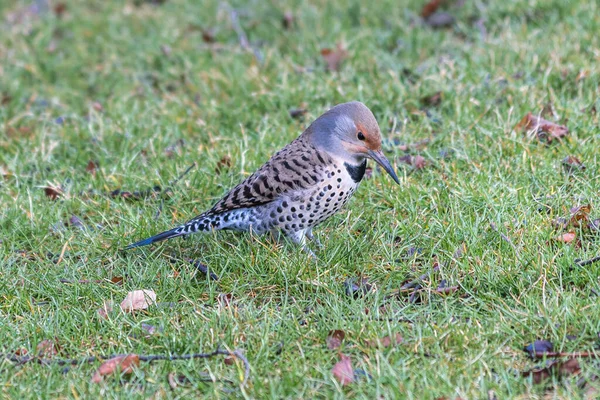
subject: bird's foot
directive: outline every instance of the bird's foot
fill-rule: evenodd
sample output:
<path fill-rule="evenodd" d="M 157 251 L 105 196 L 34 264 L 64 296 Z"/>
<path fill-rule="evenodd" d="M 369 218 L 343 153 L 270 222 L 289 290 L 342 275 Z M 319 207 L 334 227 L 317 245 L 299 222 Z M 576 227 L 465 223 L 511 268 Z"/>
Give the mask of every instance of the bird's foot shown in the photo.
<path fill-rule="evenodd" d="M 304 246 L 301 246 L 302 251 L 309 255 L 310 257 L 316 261 L 318 259 L 316 255 L 307 245 L 302 245 Z"/>
<path fill-rule="evenodd" d="M 323 249 L 324 247 L 317 237 L 316 238 L 312 232 L 312 229 L 306 232 L 306 237 L 310 240 L 314 242 L 319 249 Z"/>

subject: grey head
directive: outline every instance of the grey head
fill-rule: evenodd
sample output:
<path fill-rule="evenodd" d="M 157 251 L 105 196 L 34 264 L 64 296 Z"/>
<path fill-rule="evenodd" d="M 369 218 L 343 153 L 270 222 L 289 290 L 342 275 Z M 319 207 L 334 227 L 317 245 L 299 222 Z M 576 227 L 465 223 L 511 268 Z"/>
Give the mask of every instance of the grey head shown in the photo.
<path fill-rule="evenodd" d="M 310 139 L 317 149 L 324 151 L 333 156 L 339 158 L 352 165 L 359 165 L 367 158 L 373 159 L 399 184 L 399 180 L 390 163 L 383 153 L 381 146 L 381 134 L 379 126 L 371 110 L 361 102 L 353 101 L 335 106 L 315 120 L 304 134 L 309 135 Z"/>

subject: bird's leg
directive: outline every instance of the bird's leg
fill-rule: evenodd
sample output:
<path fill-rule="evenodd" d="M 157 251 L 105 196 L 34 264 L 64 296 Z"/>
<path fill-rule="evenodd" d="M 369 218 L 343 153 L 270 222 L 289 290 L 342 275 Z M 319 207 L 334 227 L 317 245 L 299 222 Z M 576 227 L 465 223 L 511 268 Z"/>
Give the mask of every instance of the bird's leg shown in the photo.
<path fill-rule="evenodd" d="M 308 239 L 312 241 L 314 241 L 317 246 L 318 247 L 322 249 L 324 247 L 317 237 L 314 236 L 312 231 L 312 227 L 308 229 L 305 234 Z"/>
<path fill-rule="evenodd" d="M 296 231 L 298 232 L 293 232 L 288 234 L 288 237 L 296 244 L 300 245 L 301 249 L 306 253 L 316 260 L 317 258 L 314 252 L 307 246 L 306 241 L 306 236 L 305 231 Z"/>

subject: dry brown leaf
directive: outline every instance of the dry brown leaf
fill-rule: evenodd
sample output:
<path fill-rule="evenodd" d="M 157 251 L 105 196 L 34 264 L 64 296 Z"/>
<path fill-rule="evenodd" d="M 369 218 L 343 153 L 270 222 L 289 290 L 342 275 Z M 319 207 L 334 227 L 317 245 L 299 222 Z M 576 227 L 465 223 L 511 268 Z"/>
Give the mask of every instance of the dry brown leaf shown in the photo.
<path fill-rule="evenodd" d="M 549 361 L 547 365 L 541 368 L 535 368 L 531 370 L 522 372 L 522 376 L 527 377 L 531 376 L 534 384 L 538 384 L 542 383 L 552 376 L 561 377 L 565 377 L 577 375 L 581 372 L 581 368 L 579 362 L 576 358 L 571 358 L 564 361 L 556 360 Z"/>
<path fill-rule="evenodd" d="M 224 155 L 218 162 L 215 169 L 215 174 L 219 174 L 225 171 L 231 167 L 232 165 L 232 161 L 230 156 L 228 155 Z"/>
<path fill-rule="evenodd" d="M 555 139 L 560 139 L 566 136 L 570 132 L 566 126 L 557 124 L 535 115 L 530 112 L 515 126 L 515 130 L 519 130 L 528 132 L 533 135 L 537 135 L 538 138 L 545 139 L 550 143 Z"/>
<path fill-rule="evenodd" d="M 147 290 L 136 290 L 128 293 L 125 299 L 120 304 L 121 309 L 125 312 L 133 312 L 133 311 L 146 309 L 152 304 L 156 304 L 156 293 L 152 290 Z"/>
<path fill-rule="evenodd" d="M 435 12 L 436 12 L 442 2 L 442 0 L 431 0 L 423 6 L 421 13 L 422 18 L 427 18 Z"/>
<path fill-rule="evenodd" d="M 338 43 L 335 49 L 325 48 L 321 50 L 321 54 L 323 58 L 327 65 L 327 69 L 330 71 L 339 71 L 341 67 L 342 62 L 347 58 L 348 54 L 347 50 L 340 44 Z"/>
<path fill-rule="evenodd" d="M 18 348 L 20 349 L 15 350 L 14 354 L 17 356 L 24 356 L 28 354 L 28 353 L 27 349 L 23 348 Z"/>
<path fill-rule="evenodd" d="M 589 215 L 591 211 L 591 204 L 574 207 L 570 209 L 570 214 L 569 225 L 576 227 L 585 226 L 589 219 Z"/>
<path fill-rule="evenodd" d="M 100 366 L 95 372 L 92 378 L 92 383 L 99 383 L 103 381 L 103 377 L 109 375 L 113 374 L 118 371 L 123 374 L 129 374 L 133 373 L 134 369 L 139 366 L 140 361 L 138 354 L 128 354 L 124 355 L 120 355 L 105 361 Z"/>
<path fill-rule="evenodd" d="M 562 242 L 567 244 L 572 242 L 576 239 L 576 235 L 575 232 L 570 232 L 562 234 L 555 238 L 556 241 Z"/>
<path fill-rule="evenodd" d="M 234 365 L 235 363 L 235 357 L 233 356 L 228 356 L 224 358 L 224 363 L 229 366 Z"/>
<path fill-rule="evenodd" d="M 347 385 L 354 382 L 354 373 L 350 357 L 340 353 L 340 361 L 337 362 L 332 369 L 332 372 L 334 376 L 340 383 L 343 386 Z"/>
<path fill-rule="evenodd" d="M 567 156 L 562 160 L 562 164 L 563 166 L 567 172 L 573 172 L 577 170 L 584 170 L 587 168 L 586 167 L 577 157 L 573 156 Z"/>
<path fill-rule="evenodd" d="M 94 176 L 95 176 L 96 172 L 96 168 L 97 169 L 99 165 L 97 161 L 90 160 L 87 165 L 86 167 L 86 171 Z"/>
<path fill-rule="evenodd" d="M 60 188 L 52 185 L 49 185 L 43 188 L 46 196 L 52 200 L 54 200 L 62 196 L 63 192 Z"/>
<path fill-rule="evenodd" d="M 345 337 L 345 332 L 342 330 L 331 330 L 328 335 L 326 339 L 326 342 L 328 349 L 333 350 L 339 348 L 343 341 Z"/>
<path fill-rule="evenodd" d="M 427 162 L 425 158 L 419 155 L 417 155 L 413 158 L 412 163 L 414 164 L 412 164 L 417 170 L 422 169 L 427 165 Z"/>
<path fill-rule="evenodd" d="M 57 355 L 60 351 L 60 347 L 55 340 L 46 339 L 37 344 L 36 351 L 38 357 L 43 358 L 51 358 Z"/>

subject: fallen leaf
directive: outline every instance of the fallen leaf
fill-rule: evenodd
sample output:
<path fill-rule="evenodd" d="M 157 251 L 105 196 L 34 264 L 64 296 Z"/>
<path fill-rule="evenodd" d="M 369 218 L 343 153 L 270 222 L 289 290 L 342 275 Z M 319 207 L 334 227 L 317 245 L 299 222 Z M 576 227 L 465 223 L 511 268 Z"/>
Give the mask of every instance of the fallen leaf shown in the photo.
<path fill-rule="evenodd" d="M 569 224 L 575 227 L 579 227 L 589 221 L 589 215 L 591 211 L 591 204 L 586 205 L 574 207 L 570 209 L 570 215 Z"/>
<path fill-rule="evenodd" d="M 57 355 L 60 351 L 60 347 L 55 340 L 45 339 L 40 342 L 36 347 L 36 352 L 38 357 L 43 358 L 51 358 Z"/>
<path fill-rule="evenodd" d="M 455 18 L 447 12 L 435 12 L 425 19 L 425 23 L 429 26 L 435 29 L 448 27 L 452 26 L 455 22 Z"/>
<path fill-rule="evenodd" d="M 23 348 L 18 348 L 20 349 L 15 350 L 14 354 L 17 356 L 24 356 L 28 354 L 28 353 L 27 349 Z"/>
<path fill-rule="evenodd" d="M 53 10 L 55 14 L 58 18 L 61 18 L 63 16 L 67 9 L 67 7 L 65 3 L 59 2 L 54 5 Z"/>
<path fill-rule="evenodd" d="M 94 176 L 95 176 L 96 172 L 96 170 L 99 166 L 98 162 L 96 161 L 90 160 L 87 165 L 86 167 L 86 171 Z"/>
<path fill-rule="evenodd" d="M 566 136 L 569 132 L 568 128 L 564 125 L 560 125 L 544 119 L 529 112 L 515 127 L 515 130 L 520 130 L 528 132 L 532 135 L 536 135 L 540 139 L 545 139 L 549 143 L 556 139 L 560 139 Z"/>
<path fill-rule="evenodd" d="M 544 353 L 553 351 L 553 345 L 550 341 L 546 340 L 536 340 L 531 344 L 524 346 L 523 350 L 528 353 L 530 357 L 535 358 L 536 354 Z"/>
<path fill-rule="evenodd" d="M 321 54 L 323 58 L 327 65 L 327 69 L 330 71 L 339 71 L 341 67 L 342 62 L 347 58 L 348 54 L 347 50 L 340 44 L 338 43 L 335 49 L 325 48 L 321 50 Z"/>
<path fill-rule="evenodd" d="M 234 365 L 235 363 L 235 357 L 233 356 L 228 356 L 224 358 L 224 363 L 229 366 Z"/>
<path fill-rule="evenodd" d="M 556 377 L 565 377 L 577 375 L 581 372 L 581 368 L 579 362 L 576 358 L 571 358 L 564 361 L 558 360 L 554 360 L 547 362 L 546 366 L 539 368 L 535 368 L 531 370 L 522 372 L 522 376 L 527 377 L 531 376 L 533 384 L 538 384 L 542 383 L 549 378 L 553 376 Z"/>
<path fill-rule="evenodd" d="M 124 278 L 121 276 L 114 276 L 110 279 L 111 283 L 119 285 L 123 283 Z"/>
<path fill-rule="evenodd" d="M 417 170 L 422 169 L 427 165 L 427 162 L 424 157 L 420 156 L 421 155 L 416 155 L 412 161 L 412 164 Z"/>
<path fill-rule="evenodd" d="M 113 302 L 111 301 L 105 301 L 100 309 L 97 310 L 98 315 L 103 319 L 108 319 L 108 315 L 113 312 Z"/>
<path fill-rule="evenodd" d="M 442 2 L 442 0 L 431 0 L 423 6 L 421 13 L 422 18 L 426 18 L 433 14 L 433 13 L 437 11 Z"/>
<path fill-rule="evenodd" d="M 567 156 L 562 160 L 562 164 L 563 166 L 567 172 L 573 172 L 577 170 L 584 170 L 587 168 L 586 167 L 577 157 L 573 156 Z"/>
<path fill-rule="evenodd" d="M 350 357 L 340 353 L 340 360 L 332 367 L 332 372 L 335 378 L 339 381 L 342 386 L 348 385 L 354 381 L 354 373 Z"/>
<path fill-rule="evenodd" d="M 92 378 L 92 383 L 99 383 L 103 381 L 103 377 L 109 375 L 113 374 L 118 371 L 122 374 L 129 374 L 133 373 L 134 369 L 139 366 L 140 361 L 138 354 L 128 354 L 124 355 L 120 355 L 105 361 L 100 366 L 95 372 Z"/>
<path fill-rule="evenodd" d="M 152 304 L 156 304 L 156 293 L 152 290 L 147 290 L 137 290 L 129 292 L 124 300 L 120 304 L 121 309 L 125 312 L 132 312 L 138 310 L 143 310 L 148 308 Z"/>
<path fill-rule="evenodd" d="M 576 239 L 576 235 L 575 232 L 568 232 L 563 234 L 562 234 L 555 238 L 557 241 L 568 244 L 572 242 Z"/>
<path fill-rule="evenodd" d="M 232 161 L 230 156 L 228 155 L 224 155 L 218 162 L 215 168 L 215 173 L 218 174 L 228 169 L 232 166 Z"/>
<path fill-rule="evenodd" d="M 52 200 L 54 200 L 62 196 L 63 192 L 60 188 L 55 186 L 50 185 L 43 188 L 46 196 Z"/>
<path fill-rule="evenodd" d="M 326 341 L 328 349 L 333 350 L 339 348 L 345 337 L 345 332 L 342 330 L 331 330 L 328 334 Z"/>

